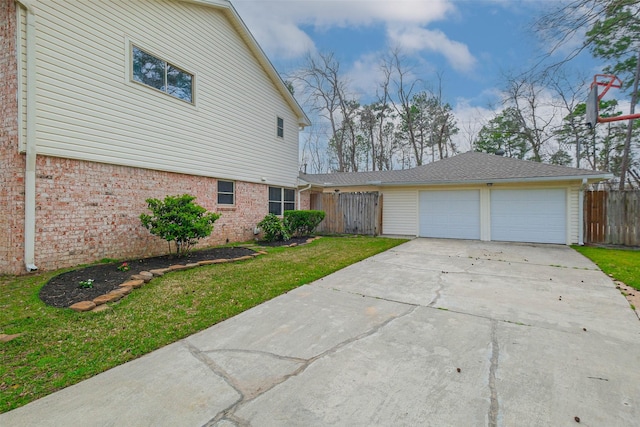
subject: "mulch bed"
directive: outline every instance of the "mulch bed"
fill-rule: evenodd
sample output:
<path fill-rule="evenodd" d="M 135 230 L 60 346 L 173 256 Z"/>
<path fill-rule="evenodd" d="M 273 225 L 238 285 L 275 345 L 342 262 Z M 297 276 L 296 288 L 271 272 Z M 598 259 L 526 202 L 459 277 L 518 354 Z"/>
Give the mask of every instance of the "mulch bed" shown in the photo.
<path fill-rule="evenodd" d="M 91 266 L 64 273 L 54 277 L 47 282 L 40 291 L 39 298 L 48 305 L 55 307 L 68 307 L 78 302 L 91 300 L 118 288 L 120 284 L 128 280 L 131 275 L 144 271 L 166 268 L 171 265 L 193 263 L 207 260 L 239 258 L 254 253 L 251 249 L 240 247 L 223 247 L 202 250 L 192 252 L 188 257 L 180 258 L 169 256 L 164 256 L 126 261 L 130 267 L 130 271 L 121 271 L 117 269 L 122 263 L 103 264 Z M 79 288 L 79 282 L 94 279 L 92 288 Z"/>
<path fill-rule="evenodd" d="M 118 270 L 122 262 L 107 264 L 102 264 L 86 267 L 61 274 L 50 279 L 41 289 L 39 293 L 40 299 L 48 305 L 61 308 L 68 307 L 80 301 L 88 301 L 117 289 L 119 285 L 128 280 L 131 275 L 144 271 L 166 268 L 175 264 L 185 264 L 208 260 L 225 259 L 231 259 L 249 255 L 256 251 L 242 247 L 218 247 L 191 252 L 189 256 L 182 258 L 167 255 L 150 258 L 131 260 L 126 261 L 130 268 L 127 272 Z M 258 242 L 259 245 L 272 247 L 296 244 L 300 245 L 307 242 L 308 237 L 297 237 L 287 241 L 267 242 Z M 93 286 L 89 288 L 79 288 L 79 283 L 93 278 Z"/>

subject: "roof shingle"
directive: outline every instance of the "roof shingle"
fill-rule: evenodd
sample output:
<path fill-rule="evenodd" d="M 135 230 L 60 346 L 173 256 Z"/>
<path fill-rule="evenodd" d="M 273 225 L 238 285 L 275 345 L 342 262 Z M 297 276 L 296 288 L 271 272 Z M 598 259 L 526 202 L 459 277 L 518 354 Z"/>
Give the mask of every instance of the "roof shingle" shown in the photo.
<path fill-rule="evenodd" d="M 306 182 L 322 186 L 353 186 L 376 185 L 429 184 L 444 184 L 512 181 L 562 180 L 586 178 L 591 180 L 610 179 L 612 175 L 604 172 L 567 167 L 517 159 L 490 154 L 470 151 L 465 153 L 424 165 L 409 169 L 401 170 L 320 174 L 301 174 L 300 178 Z"/>

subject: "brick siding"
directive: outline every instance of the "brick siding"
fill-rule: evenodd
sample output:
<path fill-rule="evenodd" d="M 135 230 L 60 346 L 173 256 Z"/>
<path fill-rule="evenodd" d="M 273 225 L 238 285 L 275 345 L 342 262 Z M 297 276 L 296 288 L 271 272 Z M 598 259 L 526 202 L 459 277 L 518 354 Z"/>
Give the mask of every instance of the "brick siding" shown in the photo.
<path fill-rule="evenodd" d="M 16 54 L 16 12 L 14 0 L 2 0 L 0 4 L 0 273 L 17 273 L 23 271 L 24 250 L 23 246 L 24 236 L 24 157 L 18 153 L 18 111 L 17 98 L 18 88 Z"/>
<path fill-rule="evenodd" d="M 196 202 L 209 211 L 221 213 L 221 218 L 216 221 L 212 236 L 199 242 L 200 247 L 254 239 L 254 227 L 268 212 L 267 185 L 240 182 L 236 182 L 236 203 L 234 207 L 217 206 L 217 179 L 53 157 L 39 156 L 36 169 L 37 208 L 36 219 L 36 265 L 41 269 L 48 270 L 92 262 L 105 258 L 135 258 L 164 254 L 169 250 L 166 241 L 152 235 L 140 224 L 139 215 L 144 212 L 148 212 L 145 200 L 149 198 L 163 199 L 167 195 L 191 194 L 196 197 Z"/>

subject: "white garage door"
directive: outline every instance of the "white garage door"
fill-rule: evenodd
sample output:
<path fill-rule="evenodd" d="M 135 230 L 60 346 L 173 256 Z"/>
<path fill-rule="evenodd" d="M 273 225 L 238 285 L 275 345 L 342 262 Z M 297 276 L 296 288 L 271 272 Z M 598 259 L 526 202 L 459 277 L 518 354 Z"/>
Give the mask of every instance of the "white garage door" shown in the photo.
<path fill-rule="evenodd" d="M 478 190 L 465 190 L 463 191 L 421 191 L 419 199 L 419 236 L 424 237 L 452 238 L 465 239 L 480 239 L 480 196 Z"/>
<path fill-rule="evenodd" d="M 564 189 L 546 189 L 542 190 L 491 190 L 491 240 L 507 241 L 550 243 L 566 244 L 566 194 Z"/>

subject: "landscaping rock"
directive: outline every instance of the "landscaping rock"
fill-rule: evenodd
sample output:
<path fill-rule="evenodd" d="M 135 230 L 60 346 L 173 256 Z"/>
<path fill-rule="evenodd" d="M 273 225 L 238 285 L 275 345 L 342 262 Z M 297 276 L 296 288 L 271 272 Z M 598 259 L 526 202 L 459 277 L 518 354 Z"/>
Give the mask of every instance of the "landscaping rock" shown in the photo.
<path fill-rule="evenodd" d="M 120 294 L 108 293 L 109 294 L 102 295 L 97 297 L 93 299 L 93 302 L 97 305 L 106 304 L 104 303 L 112 302 L 116 301 L 122 298 L 124 295 Z"/>
<path fill-rule="evenodd" d="M 145 283 L 148 282 L 154 277 L 152 273 L 147 271 L 143 271 L 139 273 L 131 276 L 130 279 L 133 280 L 144 280 Z"/>
<path fill-rule="evenodd" d="M 82 312 L 89 311 L 95 308 L 96 304 L 92 301 L 81 301 L 70 306 L 71 309 L 78 312 Z"/>
<path fill-rule="evenodd" d="M 226 263 L 230 261 L 229 259 L 218 259 L 214 260 L 211 260 L 201 261 L 197 264 L 202 265 L 206 265 L 215 264 Z"/>
<path fill-rule="evenodd" d="M 97 306 L 93 309 L 89 311 L 93 313 L 96 312 L 100 312 L 110 310 L 111 308 L 110 306 L 106 305 L 101 305 Z"/>
<path fill-rule="evenodd" d="M 140 279 L 138 280 L 130 280 L 119 285 L 120 288 L 130 287 L 133 288 L 138 288 L 144 285 L 145 281 Z"/>
<path fill-rule="evenodd" d="M 184 270 L 190 268 L 185 265 L 177 264 L 169 266 L 167 270 L 170 271 L 177 271 Z"/>
<path fill-rule="evenodd" d="M 165 274 L 169 270 L 165 268 L 166 269 L 158 269 L 150 270 L 150 273 L 152 273 L 154 277 L 155 276 L 161 276 Z"/>
<path fill-rule="evenodd" d="M 127 295 L 131 292 L 133 288 L 130 286 L 122 286 L 117 289 L 110 292 L 109 293 L 109 294 L 116 293 L 120 294 L 123 296 Z"/>
<path fill-rule="evenodd" d="M 146 278 L 147 280 L 144 281 L 149 281 L 153 278 L 153 274 L 151 272 L 147 271 L 142 271 L 137 274 L 139 275 Z"/>
<path fill-rule="evenodd" d="M 239 261 L 248 260 L 253 258 L 252 256 L 246 255 L 248 256 L 244 256 L 237 258 L 233 259 L 233 261 Z"/>

